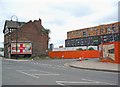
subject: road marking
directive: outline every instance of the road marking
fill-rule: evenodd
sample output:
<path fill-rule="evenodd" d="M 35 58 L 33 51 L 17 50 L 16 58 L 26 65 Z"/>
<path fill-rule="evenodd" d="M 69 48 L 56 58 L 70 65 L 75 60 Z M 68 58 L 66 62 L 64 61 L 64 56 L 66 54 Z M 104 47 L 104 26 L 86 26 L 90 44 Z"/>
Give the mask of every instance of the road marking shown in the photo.
<path fill-rule="evenodd" d="M 31 62 L 31 63 L 36 64 L 43 66 L 48 66 L 53 68 L 57 68 L 56 67 L 50 64 L 46 64 L 36 63 Z M 68 67 L 57 65 L 56 64 L 57 67 L 62 68 L 66 68 Z"/>
<path fill-rule="evenodd" d="M 61 75 L 59 74 L 32 74 L 35 75 Z"/>
<path fill-rule="evenodd" d="M 102 83 L 100 84 L 113 85 L 118 85 L 116 84 L 110 83 L 97 81 L 85 79 L 80 79 L 85 81 L 56 81 L 57 84 L 61 85 L 65 85 L 65 83 L 72 84 L 81 84 L 79 83 L 88 84 L 93 83 L 94 84 L 98 84 Z"/>
<path fill-rule="evenodd" d="M 32 74 L 27 73 L 22 71 L 23 70 L 15 70 L 19 72 L 27 75 L 30 76 L 37 78 L 39 78 L 39 77 Z"/>
<path fill-rule="evenodd" d="M 31 70 L 16 70 L 17 72 L 19 72 L 29 76 L 31 76 L 36 78 L 40 78 L 38 76 L 50 76 L 50 75 L 60 75 L 60 74 L 54 74 L 55 73 L 47 72 L 47 71 L 38 71 L 38 70 L 31 69 Z M 38 73 L 35 72 L 34 74 L 30 74 L 24 71 L 38 71 Z M 41 73 L 42 72 L 42 73 Z M 37 75 L 37 76 L 36 76 Z"/>
<path fill-rule="evenodd" d="M 38 72 L 48 73 L 53 74 L 50 72 L 44 71 L 40 71 Z"/>
<path fill-rule="evenodd" d="M 44 71 L 40 71 L 38 72 L 48 73 L 46 74 L 33 74 L 36 75 L 61 75 L 59 74 L 55 74 L 50 72 Z"/>
<path fill-rule="evenodd" d="M 70 83 L 74 84 L 83 83 L 97 83 L 95 82 L 87 82 L 75 81 L 55 81 L 58 83 Z"/>
<path fill-rule="evenodd" d="M 81 80 L 87 81 L 91 81 L 94 82 L 92 81 L 96 82 L 94 80 L 82 79 Z"/>
<path fill-rule="evenodd" d="M 65 86 L 65 84 L 61 83 L 56 83 L 59 85 Z"/>
<path fill-rule="evenodd" d="M 37 71 L 39 70 L 31 69 L 29 70 L 17 70 L 20 71 Z"/>
<path fill-rule="evenodd" d="M 94 82 L 96 83 L 100 83 L 108 85 L 118 85 L 116 84 L 110 83 L 97 81 L 94 80 L 82 79 L 81 80 Z"/>

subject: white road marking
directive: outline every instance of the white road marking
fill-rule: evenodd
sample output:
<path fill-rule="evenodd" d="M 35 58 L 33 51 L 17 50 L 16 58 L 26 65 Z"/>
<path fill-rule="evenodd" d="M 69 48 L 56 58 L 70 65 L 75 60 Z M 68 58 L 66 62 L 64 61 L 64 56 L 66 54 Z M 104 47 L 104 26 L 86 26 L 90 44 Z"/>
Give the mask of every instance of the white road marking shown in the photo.
<path fill-rule="evenodd" d="M 58 65 L 54 66 L 50 64 L 46 64 L 36 63 L 31 62 L 31 63 L 36 64 L 43 66 L 48 66 L 54 68 L 56 68 L 56 66 L 60 68 L 66 68 L 68 67 Z"/>
<path fill-rule="evenodd" d="M 96 83 L 100 83 L 108 85 L 118 85 L 116 84 L 110 83 L 97 81 L 94 80 L 82 79 L 81 80 L 94 82 Z"/>
<path fill-rule="evenodd" d="M 22 71 L 23 70 L 15 70 L 19 72 L 27 75 L 30 76 L 37 78 L 39 78 L 39 77 L 32 74 L 27 73 Z"/>
<path fill-rule="evenodd" d="M 65 85 L 65 83 L 72 84 L 81 84 L 79 83 L 88 84 L 92 83 L 95 84 L 99 84 L 112 85 L 118 85 L 116 84 L 110 83 L 97 81 L 85 79 L 80 79 L 84 81 L 56 81 L 57 84 L 61 85 Z"/>
<path fill-rule="evenodd" d="M 83 83 L 97 83 L 95 82 L 87 82 L 75 81 L 55 81 L 58 83 L 70 83 L 74 84 Z"/>
<path fill-rule="evenodd" d="M 25 74 L 26 75 L 32 76 L 32 77 L 39 78 L 38 76 L 50 76 L 50 75 L 60 75 L 60 74 L 54 74 L 55 73 L 47 72 L 47 71 L 38 71 L 38 70 L 30 69 L 30 70 L 15 70 L 18 72 Z M 30 74 L 25 72 L 25 71 L 37 71 L 38 73 L 35 72 L 36 73 Z M 37 76 L 36 76 L 37 75 Z"/>
<path fill-rule="evenodd" d="M 50 72 L 44 71 L 40 71 L 38 72 L 48 73 L 53 74 Z"/>
<path fill-rule="evenodd" d="M 65 86 L 65 84 L 61 83 L 56 83 L 59 85 Z"/>
<path fill-rule="evenodd" d="M 96 82 L 94 80 L 82 79 L 80 80 L 89 81 Z"/>
<path fill-rule="evenodd" d="M 32 74 L 35 75 L 61 75 L 59 74 Z"/>
<path fill-rule="evenodd" d="M 37 71 L 39 70 L 31 69 L 29 70 L 17 70 L 20 71 Z"/>

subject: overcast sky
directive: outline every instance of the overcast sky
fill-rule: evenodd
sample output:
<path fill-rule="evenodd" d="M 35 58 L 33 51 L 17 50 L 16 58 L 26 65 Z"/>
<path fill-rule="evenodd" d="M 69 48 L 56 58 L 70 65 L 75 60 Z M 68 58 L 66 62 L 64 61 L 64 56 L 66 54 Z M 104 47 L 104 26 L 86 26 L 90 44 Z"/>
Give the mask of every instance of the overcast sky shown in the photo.
<path fill-rule="evenodd" d="M 53 43 L 55 47 L 58 47 L 60 45 L 64 45 L 65 41 L 65 40 L 67 37 L 67 32 L 73 30 L 99 25 L 104 24 L 110 23 L 118 21 L 118 1 L 120 0 L 0 0 L 0 43 L 4 41 L 3 28 L 5 21 L 6 20 L 10 20 L 11 18 L 11 16 L 15 15 L 18 17 L 18 21 L 28 22 L 30 20 L 38 20 L 40 17 L 42 21 L 42 25 L 46 28 L 50 29 L 51 30 L 50 37 L 51 38 L 50 43 Z M 0 47 L 2 46 L 1 44 Z"/>

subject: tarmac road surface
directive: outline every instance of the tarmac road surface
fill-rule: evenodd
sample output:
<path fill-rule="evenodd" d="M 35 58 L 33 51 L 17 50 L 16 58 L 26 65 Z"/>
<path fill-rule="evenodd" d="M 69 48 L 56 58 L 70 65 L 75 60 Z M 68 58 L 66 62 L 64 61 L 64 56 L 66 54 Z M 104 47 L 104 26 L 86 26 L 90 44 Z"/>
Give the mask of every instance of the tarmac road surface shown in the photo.
<path fill-rule="evenodd" d="M 2 85 L 59 85 L 63 87 L 71 87 L 73 85 L 109 85 L 108 87 L 112 87 L 110 85 L 118 85 L 118 73 L 111 72 L 99 71 L 90 70 L 78 69 L 70 67 L 64 66 L 65 63 L 67 63 L 75 61 L 74 59 L 65 59 L 61 60 L 59 59 L 50 60 L 32 61 L 16 61 L 3 59 L 2 62 Z M 49 86 L 44 86 L 47 87 Z"/>

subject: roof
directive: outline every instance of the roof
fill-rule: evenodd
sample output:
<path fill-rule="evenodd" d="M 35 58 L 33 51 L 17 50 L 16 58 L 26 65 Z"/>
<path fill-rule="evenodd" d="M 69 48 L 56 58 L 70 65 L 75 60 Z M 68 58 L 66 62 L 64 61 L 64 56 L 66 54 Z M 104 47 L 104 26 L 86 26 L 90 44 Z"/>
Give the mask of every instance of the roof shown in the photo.
<path fill-rule="evenodd" d="M 119 26 L 120 22 L 113 22 L 115 23 L 105 24 L 104 24 L 96 26 L 84 28 L 75 30 L 69 31 L 67 33 L 75 32 L 80 30 L 84 30 L 93 28 L 101 26 L 108 26 L 114 24 L 118 24 Z"/>
<path fill-rule="evenodd" d="M 41 31 L 47 34 L 49 33 L 49 29 L 45 29 L 42 25 L 41 23 L 41 19 L 32 21 L 30 20 L 31 21 L 24 23 L 26 22 L 19 22 L 15 21 L 7 20 L 5 22 L 3 33 L 5 33 L 6 26 L 9 30 L 9 28 L 16 29 L 18 28 L 18 30 L 22 28 L 25 28 L 23 27 L 30 23 L 39 31 L 37 32 L 41 32 Z M 14 31 L 13 30 L 13 32 L 14 32 Z"/>
<path fill-rule="evenodd" d="M 10 20 L 6 20 L 5 23 L 3 33 L 5 32 L 5 28 L 7 25 L 8 30 L 10 28 L 14 28 L 14 29 L 19 27 L 25 24 L 25 22 L 19 22 Z"/>

